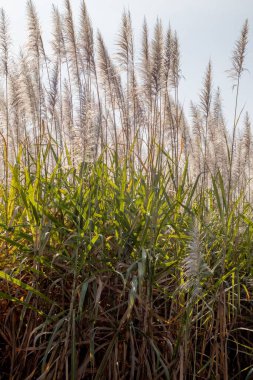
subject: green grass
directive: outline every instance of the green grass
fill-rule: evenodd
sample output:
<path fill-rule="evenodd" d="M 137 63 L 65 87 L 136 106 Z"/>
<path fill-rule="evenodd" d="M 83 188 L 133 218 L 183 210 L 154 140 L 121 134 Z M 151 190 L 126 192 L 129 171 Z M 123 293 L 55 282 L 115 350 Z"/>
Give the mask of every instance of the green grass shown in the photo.
<path fill-rule="evenodd" d="M 252 171 L 253 144 L 250 116 L 246 112 L 243 127 L 241 121 L 244 110 L 240 110 L 240 90 L 248 44 L 248 23 L 246 19 L 233 51 L 229 73 L 235 87 L 233 124 L 227 126 L 223 114 L 220 89 L 213 89 L 212 64 L 208 63 L 198 103 L 191 103 L 192 119 L 187 118 L 180 100 L 182 72 L 180 60 L 180 46 L 177 34 L 172 28 L 165 30 L 158 18 L 152 34 L 144 20 L 141 42 L 135 52 L 134 35 L 130 13 L 124 11 L 116 42 L 116 51 L 112 60 L 100 33 L 95 37 L 85 3 L 81 4 L 79 24 L 73 17 L 70 0 L 65 0 L 63 10 L 53 7 L 52 20 L 51 49 L 43 40 L 39 19 L 32 0 L 27 0 L 27 42 L 18 57 L 12 52 L 8 17 L 0 10 L 0 203 L 0 380 L 159 380 L 249 380 L 253 378 L 253 246 Z"/>
<path fill-rule="evenodd" d="M 102 156 L 94 165 L 84 164 L 77 168 L 69 160 L 63 161 L 49 145 L 47 151 L 27 167 L 21 150 L 16 163 L 10 169 L 11 180 L 7 196 L 5 188 L 1 184 L 1 196 L 4 201 L 1 207 L 1 256 L 0 287 L 1 291 L 0 364 L 3 379 L 29 379 L 205 379 L 250 379 L 253 364 L 252 279 L 253 264 L 252 247 L 253 235 L 252 206 L 242 201 L 242 195 L 233 201 L 233 207 L 227 208 L 222 179 L 218 174 L 209 191 L 203 192 L 196 182 L 190 183 L 187 176 L 187 163 L 177 187 L 173 187 L 170 158 L 163 154 L 164 168 L 150 177 L 144 165 L 138 170 L 131 169 L 131 177 L 125 160 L 119 160 L 111 153 L 110 163 L 106 167 Z M 58 162 L 50 173 L 46 165 L 50 152 Z"/>

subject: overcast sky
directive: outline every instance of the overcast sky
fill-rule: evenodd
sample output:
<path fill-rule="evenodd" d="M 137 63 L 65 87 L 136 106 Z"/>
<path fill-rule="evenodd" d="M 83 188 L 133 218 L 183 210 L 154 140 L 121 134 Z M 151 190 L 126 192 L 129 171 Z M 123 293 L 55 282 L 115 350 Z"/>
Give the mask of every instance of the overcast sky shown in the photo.
<path fill-rule="evenodd" d="M 204 73 L 209 59 L 212 60 L 214 72 L 214 86 L 220 85 L 226 118 L 231 124 L 234 100 L 231 81 L 224 72 L 231 67 L 230 59 L 235 40 L 239 37 L 241 27 L 247 17 L 249 21 L 250 31 L 250 39 L 246 63 L 249 72 L 245 72 L 242 82 L 240 100 L 240 107 L 245 106 L 253 119 L 253 98 L 252 94 L 253 86 L 253 0 L 86 0 L 86 4 L 92 20 L 94 29 L 100 29 L 109 48 L 113 52 L 116 36 L 119 29 L 121 14 L 124 8 L 131 11 L 136 40 L 136 52 L 138 56 L 138 47 L 140 42 L 143 19 L 145 14 L 151 29 L 158 17 L 162 19 L 165 31 L 170 23 L 173 29 L 177 29 L 181 50 L 181 66 L 184 77 L 180 87 L 180 98 L 184 105 L 186 112 L 189 108 L 190 100 L 197 101 Z M 0 0 L 0 6 L 5 9 L 8 16 L 11 28 L 14 47 L 22 46 L 26 33 L 25 19 L 26 11 L 26 0 Z M 50 39 L 51 27 L 51 17 L 52 3 L 63 9 L 64 0 L 34 0 L 40 19 L 43 34 L 46 39 Z M 72 0 L 71 2 L 76 19 L 78 20 L 78 11 L 81 0 Z"/>

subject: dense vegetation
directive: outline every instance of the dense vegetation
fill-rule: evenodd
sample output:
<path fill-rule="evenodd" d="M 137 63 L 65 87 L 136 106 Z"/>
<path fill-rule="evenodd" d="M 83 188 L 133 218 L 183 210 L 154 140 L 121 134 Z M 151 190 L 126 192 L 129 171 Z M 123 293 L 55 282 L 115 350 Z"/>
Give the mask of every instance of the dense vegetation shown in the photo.
<path fill-rule="evenodd" d="M 80 24 L 75 27 L 69 0 L 65 0 L 64 14 L 53 8 L 53 38 L 46 54 L 37 14 L 32 2 L 28 0 L 28 41 L 19 57 L 15 58 L 10 49 L 10 39 L 7 19 L 2 9 L 0 24 L 0 60 L 1 78 L 0 111 L 1 128 L 0 207 L 0 379 L 7 379 L 221 379 L 251 379 L 253 375 L 253 253 L 252 191 L 251 186 L 252 140 L 249 114 L 245 114 L 243 124 L 238 102 L 248 39 L 248 24 L 246 20 L 232 54 L 232 67 L 229 71 L 235 90 L 234 125 L 227 127 L 223 118 L 220 91 L 212 89 L 212 64 L 208 63 L 198 105 L 193 103 L 191 124 L 185 116 L 179 97 L 179 85 L 181 77 L 179 44 L 177 34 L 170 28 L 165 34 L 158 19 L 151 41 L 147 22 L 143 26 L 143 35 L 140 55 L 135 54 L 130 14 L 124 11 L 118 38 L 115 60 L 111 59 L 99 32 L 96 42 L 85 4 L 81 5 Z"/>

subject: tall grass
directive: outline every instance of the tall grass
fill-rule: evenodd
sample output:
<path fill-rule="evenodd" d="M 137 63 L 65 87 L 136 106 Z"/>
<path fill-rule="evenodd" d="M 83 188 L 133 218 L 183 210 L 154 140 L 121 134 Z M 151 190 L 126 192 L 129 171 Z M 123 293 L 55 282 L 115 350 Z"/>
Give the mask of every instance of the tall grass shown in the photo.
<path fill-rule="evenodd" d="M 238 103 L 240 85 L 247 45 L 248 25 L 246 21 L 233 53 L 231 74 L 236 83 L 234 124 L 231 131 L 224 121 L 220 90 L 214 91 L 212 83 L 212 64 L 208 63 L 198 104 L 192 104 L 192 120 L 190 125 L 180 102 L 179 86 L 181 75 L 179 37 L 171 28 L 166 32 L 158 19 L 152 38 L 145 20 L 140 54 L 136 53 L 130 13 L 123 13 L 119 32 L 115 59 L 111 58 L 101 34 L 95 37 L 85 3 L 81 5 L 80 24 L 74 23 L 70 0 L 65 0 L 63 14 L 54 6 L 52 12 L 53 35 L 48 55 L 45 49 L 39 19 L 32 1 L 27 2 L 28 24 L 28 41 L 16 62 L 9 48 L 9 32 L 6 14 L 1 10 L 0 36 L 2 88 L 0 105 L 2 162 L 0 188 L 0 253 L 1 259 L 0 282 L 0 366 L 2 379 L 250 379 L 253 373 L 253 352 L 252 295 L 253 289 L 251 163 L 252 159 L 251 126 L 247 112 L 239 135 L 241 116 Z"/>

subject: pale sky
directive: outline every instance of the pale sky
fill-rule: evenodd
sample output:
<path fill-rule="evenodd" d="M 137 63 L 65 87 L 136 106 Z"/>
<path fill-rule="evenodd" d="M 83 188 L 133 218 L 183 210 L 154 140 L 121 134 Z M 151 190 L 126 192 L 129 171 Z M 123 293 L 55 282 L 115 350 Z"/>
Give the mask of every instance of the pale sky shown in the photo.
<path fill-rule="evenodd" d="M 180 94 L 180 99 L 184 106 L 186 113 L 189 109 L 190 100 L 197 101 L 205 69 L 210 58 L 213 64 L 214 74 L 214 86 L 221 86 L 225 117 L 231 124 L 234 102 L 234 94 L 232 90 L 232 84 L 225 71 L 231 67 L 230 59 L 235 41 L 239 36 L 244 21 L 248 17 L 250 30 L 246 66 L 249 71 L 244 73 L 241 86 L 240 105 L 245 107 L 253 118 L 253 0 L 86 0 L 86 4 L 93 23 L 94 30 L 100 29 L 107 45 L 112 53 L 116 49 L 114 45 L 119 28 L 123 9 L 130 10 L 132 17 L 135 34 L 136 56 L 138 52 L 144 15 L 146 16 L 148 23 L 152 29 L 157 17 L 161 18 L 165 31 L 169 24 L 177 31 L 181 48 L 181 65 L 182 73 L 185 78 L 181 81 Z M 26 27 L 25 20 L 26 0 L 0 0 L 0 7 L 4 8 L 8 16 L 10 24 L 14 47 L 21 46 L 25 42 Z M 51 17 L 52 3 L 63 9 L 64 0 L 33 0 L 38 12 L 43 33 L 46 40 L 50 39 L 51 27 Z M 72 0 L 71 3 L 77 22 L 80 0 Z"/>

